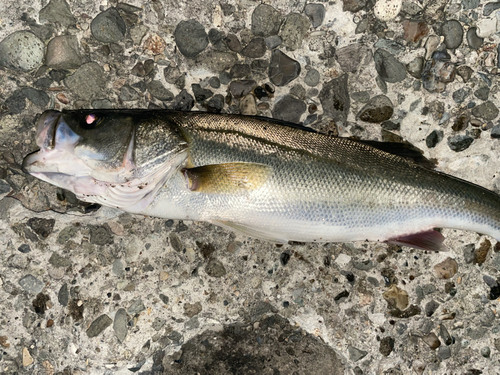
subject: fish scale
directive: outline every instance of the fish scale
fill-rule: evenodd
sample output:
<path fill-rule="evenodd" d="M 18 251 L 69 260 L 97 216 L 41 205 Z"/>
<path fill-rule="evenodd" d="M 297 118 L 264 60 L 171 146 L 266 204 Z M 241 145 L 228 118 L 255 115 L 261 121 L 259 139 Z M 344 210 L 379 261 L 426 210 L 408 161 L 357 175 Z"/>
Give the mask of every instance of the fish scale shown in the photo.
<path fill-rule="evenodd" d="M 120 139 L 133 141 L 115 149 L 126 150 L 133 146 L 133 160 L 128 160 L 126 154 L 110 155 L 109 160 L 123 160 L 122 169 L 116 176 L 133 176 L 124 184 L 122 180 L 119 191 L 108 186 L 109 194 L 99 190 L 100 197 L 80 196 L 131 212 L 172 219 L 186 219 L 207 221 L 237 230 L 253 236 L 277 242 L 296 241 L 392 241 L 416 247 L 438 249 L 441 242 L 432 229 L 442 227 L 472 230 L 500 239 L 500 199 L 498 195 L 484 188 L 425 167 L 408 158 L 386 152 L 369 144 L 345 138 L 336 138 L 303 130 L 292 124 L 283 125 L 274 120 L 232 115 L 221 115 L 196 112 L 79 110 L 65 112 L 57 117 L 56 132 L 61 129 L 84 144 L 89 155 L 106 154 L 97 138 L 102 134 L 108 137 L 105 124 L 110 123 L 113 130 L 121 122 L 133 127 L 133 136 L 122 135 Z M 33 162 L 37 157 L 59 151 L 43 149 L 51 132 L 44 130 L 48 122 L 45 117 L 39 128 L 41 151 L 25 158 L 24 169 L 50 183 L 51 163 Z M 97 164 L 90 160 L 78 159 L 78 141 L 71 150 L 66 141 L 63 152 L 90 171 L 85 182 L 106 174 L 105 161 Z M 126 206 L 128 188 L 137 201 L 141 193 L 136 186 L 147 187 L 142 203 Z M 99 119 L 95 129 L 80 129 L 81 118 Z M 58 176 L 56 185 L 75 190 L 79 177 L 72 177 L 72 185 L 61 186 L 64 177 Z M 149 176 L 162 186 L 147 186 Z M 68 165 L 68 176 L 75 172 Z M 126 169 L 128 165 L 134 165 L 135 170 Z M 422 240 L 417 237 L 423 232 Z"/>

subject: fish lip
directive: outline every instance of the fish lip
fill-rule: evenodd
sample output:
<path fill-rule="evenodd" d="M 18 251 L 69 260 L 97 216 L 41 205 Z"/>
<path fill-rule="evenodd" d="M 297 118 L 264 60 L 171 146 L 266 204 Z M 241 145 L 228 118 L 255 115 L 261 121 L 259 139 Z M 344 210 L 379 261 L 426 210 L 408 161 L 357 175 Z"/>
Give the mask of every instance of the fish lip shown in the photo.
<path fill-rule="evenodd" d="M 57 129 L 60 124 L 62 117 L 62 113 L 58 111 L 52 110 L 47 110 L 40 116 L 37 122 L 37 129 L 36 142 L 39 147 L 44 150 L 50 149 L 54 149 L 54 142 L 56 134 Z"/>
<path fill-rule="evenodd" d="M 41 151 L 39 150 L 37 150 L 25 156 L 23 160 L 21 168 L 23 172 L 27 174 L 31 174 L 29 167 L 34 163 L 29 161 L 29 159 L 31 159 L 37 154 Z"/>

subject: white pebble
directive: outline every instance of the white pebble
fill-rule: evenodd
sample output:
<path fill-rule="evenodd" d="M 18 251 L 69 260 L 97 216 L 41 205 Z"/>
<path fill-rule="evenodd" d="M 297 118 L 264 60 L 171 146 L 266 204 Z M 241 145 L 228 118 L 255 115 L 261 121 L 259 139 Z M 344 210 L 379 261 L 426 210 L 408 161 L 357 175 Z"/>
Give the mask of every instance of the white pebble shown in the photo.
<path fill-rule="evenodd" d="M 374 7 L 374 13 L 377 18 L 382 21 L 389 21 L 395 18 L 399 13 L 402 7 L 402 0 L 377 0 Z"/>
<path fill-rule="evenodd" d="M 497 30 L 497 21 L 496 17 L 492 18 L 484 18 L 478 21 L 476 25 L 477 27 L 476 33 L 478 37 L 485 38 L 486 38 L 494 34 Z"/>

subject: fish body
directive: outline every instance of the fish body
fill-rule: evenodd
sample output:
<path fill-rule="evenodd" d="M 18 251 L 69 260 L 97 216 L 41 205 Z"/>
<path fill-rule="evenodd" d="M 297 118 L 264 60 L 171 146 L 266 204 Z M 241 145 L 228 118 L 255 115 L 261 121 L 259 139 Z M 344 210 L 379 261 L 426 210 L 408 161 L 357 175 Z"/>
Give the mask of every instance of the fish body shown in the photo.
<path fill-rule="evenodd" d="M 40 150 L 25 157 L 23 168 L 36 177 L 72 191 L 82 200 L 118 208 L 128 212 L 172 219 L 186 219 L 212 222 L 263 239 L 283 243 L 291 240 L 309 242 L 388 241 L 426 249 L 440 249 L 443 237 L 432 228 L 453 228 L 480 232 L 500 240 L 500 196 L 478 185 L 429 169 L 408 158 L 386 152 L 372 145 L 346 138 L 337 138 L 303 130 L 292 124 L 288 126 L 261 118 L 193 112 L 125 110 L 78 110 L 65 112 L 47 111 L 39 118 L 37 139 Z"/>

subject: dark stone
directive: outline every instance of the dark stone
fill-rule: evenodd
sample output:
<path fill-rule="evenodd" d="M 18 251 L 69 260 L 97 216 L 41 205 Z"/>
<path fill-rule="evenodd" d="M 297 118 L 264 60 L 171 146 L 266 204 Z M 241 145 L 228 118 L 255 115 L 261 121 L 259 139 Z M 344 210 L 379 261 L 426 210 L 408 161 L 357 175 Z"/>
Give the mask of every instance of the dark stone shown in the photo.
<path fill-rule="evenodd" d="M 389 337 L 384 337 L 380 342 L 379 352 L 384 356 L 388 357 L 393 350 L 395 341 L 393 337 L 387 336 Z"/>
<path fill-rule="evenodd" d="M 400 122 L 389 121 L 385 121 L 381 123 L 381 128 L 386 130 L 389 131 L 399 131 L 401 126 Z"/>
<path fill-rule="evenodd" d="M 351 12 L 356 13 L 363 9 L 367 4 L 367 0 L 343 0 L 343 11 L 347 11 Z"/>
<path fill-rule="evenodd" d="M 198 84 L 192 84 L 191 86 L 196 102 L 203 102 L 209 98 L 213 95 L 212 91 L 208 89 L 204 89 Z"/>
<path fill-rule="evenodd" d="M 224 266 L 220 261 L 215 259 L 211 259 L 208 263 L 205 268 L 205 271 L 209 276 L 214 277 L 221 277 L 225 275 L 226 275 L 226 270 Z"/>
<path fill-rule="evenodd" d="M 208 37 L 203 26 L 197 21 L 193 19 L 179 22 L 175 30 L 174 35 L 176 44 L 182 54 L 189 58 L 194 58 L 206 48 L 208 44 Z"/>
<path fill-rule="evenodd" d="M 223 95 L 219 94 L 215 94 L 206 104 L 208 113 L 209 112 L 216 113 L 220 113 L 221 111 L 224 107 L 224 99 Z"/>
<path fill-rule="evenodd" d="M 90 231 L 90 243 L 96 245 L 102 246 L 103 245 L 111 244 L 114 242 L 113 237 L 113 236 L 106 226 L 102 225 L 103 226 L 91 226 L 89 227 Z"/>
<path fill-rule="evenodd" d="M 113 43 L 122 40 L 126 32 L 126 25 L 119 13 L 115 8 L 111 8 L 107 10 L 100 13 L 92 20 L 91 25 L 91 31 L 93 36 L 99 41 L 103 43 Z"/>
<path fill-rule="evenodd" d="M 46 22 L 53 23 L 58 23 L 65 27 L 76 24 L 76 19 L 72 14 L 70 8 L 68 4 L 65 0 L 51 0 L 45 7 L 40 10 L 39 15 L 39 19 L 40 23 Z"/>
<path fill-rule="evenodd" d="M 500 139 L 500 125 L 495 125 L 491 130 L 491 135 L 490 133 L 491 138 Z"/>
<path fill-rule="evenodd" d="M 256 82 L 252 80 L 238 80 L 236 81 L 232 81 L 229 86 L 229 91 L 234 98 L 237 99 L 241 98 L 252 92 L 256 85 Z"/>
<path fill-rule="evenodd" d="M 70 258 L 64 257 L 55 252 L 54 251 L 49 259 L 49 263 L 53 266 L 57 268 L 64 268 L 68 267 L 72 265 L 72 262 Z"/>
<path fill-rule="evenodd" d="M 358 118 L 363 121 L 373 123 L 379 123 L 388 120 L 392 116 L 394 111 L 392 103 L 388 97 L 384 95 L 379 95 L 374 97 L 362 108 L 358 114 Z"/>
<path fill-rule="evenodd" d="M 306 111 L 307 107 L 305 103 L 301 100 L 295 98 L 289 95 L 285 95 L 282 99 L 275 103 L 272 112 L 273 118 L 291 122 L 298 123 L 302 115 Z"/>
<path fill-rule="evenodd" d="M 427 317 L 431 317 L 437 309 L 439 307 L 439 303 L 438 303 L 433 300 L 430 300 L 425 306 L 425 313 Z"/>
<path fill-rule="evenodd" d="M 193 108 L 194 104 L 194 98 L 186 91 L 188 90 L 183 89 L 174 99 L 172 102 L 172 109 L 182 111 L 189 111 Z"/>
<path fill-rule="evenodd" d="M 64 283 L 59 290 L 58 295 L 58 302 L 64 307 L 68 305 L 69 299 L 69 294 L 68 287 L 67 283 Z"/>
<path fill-rule="evenodd" d="M 395 58 L 392 54 L 387 51 L 383 49 L 376 49 L 374 56 L 375 66 L 378 73 L 381 79 L 386 82 L 390 83 L 394 83 L 402 81 L 406 76 L 406 69 L 404 65 Z"/>
<path fill-rule="evenodd" d="M 349 292 L 346 290 L 345 290 L 341 292 L 334 297 L 334 301 L 338 301 L 344 298 L 347 298 L 349 296 Z"/>
<path fill-rule="evenodd" d="M 484 39 L 480 37 L 478 37 L 476 32 L 477 28 L 475 27 L 471 27 L 467 32 L 466 37 L 469 47 L 473 49 L 478 50 L 482 46 Z"/>
<path fill-rule="evenodd" d="M 166 88 L 165 88 L 161 82 L 162 81 L 155 80 L 151 80 L 146 86 L 147 89 L 150 94 L 154 97 L 159 100 L 165 101 L 169 101 L 173 100 L 174 96 L 172 92 Z"/>
<path fill-rule="evenodd" d="M 459 21 L 455 20 L 448 20 L 442 25 L 441 29 L 441 33 L 444 37 L 444 42 L 447 49 L 454 49 L 458 48 L 461 44 L 463 39 L 463 28 Z"/>
<path fill-rule="evenodd" d="M 249 65 L 247 64 L 236 64 L 231 68 L 230 73 L 233 79 L 237 79 L 246 78 L 251 74 L 251 70 Z"/>
<path fill-rule="evenodd" d="M 343 75 L 333 79 L 323 84 L 323 88 L 320 92 L 319 96 L 323 109 L 324 115 L 330 117 L 336 122 L 344 123 L 346 122 L 350 107 L 350 101 L 348 89 L 348 74 Z"/>
<path fill-rule="evenodd" d="M 266 4 L 259 4 L 254 10 L 252 14 L 251 29 L 252 33 L 257 36 L 266 37 L 273 35 L 277 35 L 280 29 L 283 18 L 280 12 L 271 6 Z"/>
<path fill-rule="evenodd" d="M 69 71 L 65 70 L 51 70 L 49 73 L 50 78 L 55 81 L 59 83 L 64 80 L 69 73 Z"/>
<path fill-rule="evenodd" d="M 483 120 L 487 121 L 491 121 L 495 119 L 498 115 L 499 114 L 499 110 L 495 104 L 491 101 L 487 101 L 477 106 L 472 109 L 472 114 L 476 117 L 482 118 Z"/>
<path fill-rule="evenodd" d="M 86 332 L 88 337 L 90 338 L 95 337 L 97 336 L 113 323 L 112 319 L 107 315 L 103 314 L 93 321 L 89 327 Z"/>
<path fill-rule="evenodd" d="M 27 244 L 23 244 L 19 246 L 18 251 L 22 252 L 20 253 L 25 253 L 25 254 L 30 252 L 31 250 L 30 246 Z"/>
<path fill-rule="evenodd" d="M 47 295 L 42 293 L 38 293 L 35 299 L 33 300 L 32 304 L 36 313 L 40 315 L 44 315 L 44 314 L 47 309 L 47 302 L 50 301 L 50 297 Z"/>
<path fill-rule="evenodd" d="M 500 9 L 500 1 L 498 2 L 489 2 L 483 6 L 483 14 L 484 16 L 488 16 L 495 11 L 495 10 Z"/>
<path fill-rule="evenodd" d="M 236 52 L 240 52 L 242 50 L 242 46 L 238 38 L 235 34 L 230 33 L 225 37 L 224 41 L 229 49 L 232 51 Z"/>
<path fill-rule="evenodd" d="M 349 73 L 353 73 L 357 71 L 359 67 L 365 63 L 370 56 L 371 60 L 371 52 L 369 48 L 360 43 L 353 43 L 344 47 L 336 49 L 335 56 L 339 64 L 343 71 Z"/>
<path fill-rule="evenodd" d="M 32 218 L 27 221 L 26 225 L 29 227 L 37 234 L 41 237 L 45 239 L 46 238 L 52 233 L 55 222 L 55 220 L 54 219 Z"/>
<path fill-rule="evenodd" d="M 452 96 L 453 100 L 457 103 L 463 103 L 468 96 L 469 96 L 471 89 L 467 87 L 463 87 L 453 92 Z"/>
<path fill-rule="evenodd" d="M 433 130 L 426 138 L 426 144 L 428 148 L 433 148 L 443 139 L 444 135 L 443 131 L 439 130 Z"/>
<path fill-rule="evenodd" d="M 490 90 L 490 88 L 486 86 L 483 86 L 475 91 L 474 94 L 478 99 L 483 100 L 487 100 L 489 96 Z"/>
<path fill-rule="evenodd" d="M 309 17 L 313 28 L 320 27 L 323 22 L 326 12 L 326 10 L 323 4 L 307 4 L 304 9 L 304 13 Z"/>
<path fill-rule="evenodd" d="M 39 79 L 33 83 L 34 87 L 40 88 L 43 89 L 47 89 L 52 85 L 53 81 L 52 79 L 47 77 L 44 77 Z"/>
<path fill-rule="evenodd" d="M 272 83 L 278 86 L 284 86 L 291 82 L 299 76 L 301 69 L 300 64 L 295 60 L 289 57 L 285 54 L 279 50 L 273 50 L 271 57 L 269 69 L 269 77 Z"/>
<path fill-rule="evenodd" d="M 465 83 L 467 83 L 471 77 L 474 71 L 473 70 L 473 69 L 468 66 L 462 65 L 456 69 L 457 74 L 463 79 Z"/>
<path fill-rule="evenodd" d="M 288 263 L 291 257 L 290 252 L 288 251 L 284 252 L 282 252 L 280 256 L 280 263 L 284 266 L 286 266 Z"/>
<path fill-rule="evenodd" d="M 8 113 L 15 114 L 19 114 L 23 112 L 25 110 L 26 106 L 26 98 L 22 90 L 18 89 L 13 92 L 4 102 L 4 106 L 8 108 Z"/>
<path fill-rule="evenodd" d="M 451 150 L 458 152 L 462 151 L 466 149 L 473 143 L 474 140 L 475 139 L 471 137 L 466 135 L 454 135 L 456 136 L 449 137 L 448 140 L 448 144 Z"/>
<path fill-rule="evenodd" d="M 105 87 L 107 80 L 103 70 L 97 62 L 90 62 L 85 64 L 80 67 L 71 75 L 66 77 L 64 81 L 65 85 L 76 95 L 85 100 L 90 100 L 103 94 L 103 90 Z"/>
<path fill-rule="evenodd" d="M 264 39 L 260 37 L 259 37 L 252 39 L 240 52 L 241 55 L 252 58 L 259 58 L 263 56 L 265 54 L 266 50 L 266 45 Z"/>

